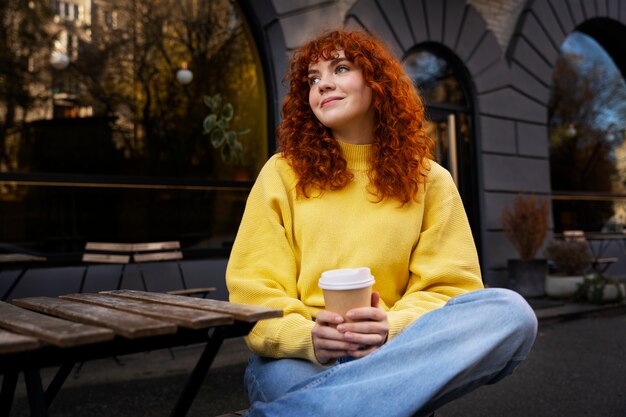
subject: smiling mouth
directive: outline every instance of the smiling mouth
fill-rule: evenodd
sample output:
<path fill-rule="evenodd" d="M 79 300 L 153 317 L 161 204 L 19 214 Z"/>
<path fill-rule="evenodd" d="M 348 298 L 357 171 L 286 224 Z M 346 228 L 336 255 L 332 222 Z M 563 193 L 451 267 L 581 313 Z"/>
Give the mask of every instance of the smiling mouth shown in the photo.
<path fill-rule="evenodd" d="M 333 103 L 342 99 L 343 98 L 337 97 L 329 97 L 321 102 L 320 107 L 323 107 L 329 104 Z"/>

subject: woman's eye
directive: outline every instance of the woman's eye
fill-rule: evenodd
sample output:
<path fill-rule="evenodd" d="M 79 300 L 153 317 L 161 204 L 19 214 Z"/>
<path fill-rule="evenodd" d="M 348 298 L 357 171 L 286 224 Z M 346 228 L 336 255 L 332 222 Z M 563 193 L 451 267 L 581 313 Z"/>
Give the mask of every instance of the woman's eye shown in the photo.
<path fill-rule="evenodd" d="M 312 86 L 318 83 L 320 79 L 318 78 L 320 77 L 310 77 L 308 80 L 309 85 Z"/>
<path fill-rule="evenodd" d="M 336 69 L 336 73 L 341 73 L 349 71 L 349 68 L 346 66 L 341 65 L 343 66 L 338 66 Z"/>

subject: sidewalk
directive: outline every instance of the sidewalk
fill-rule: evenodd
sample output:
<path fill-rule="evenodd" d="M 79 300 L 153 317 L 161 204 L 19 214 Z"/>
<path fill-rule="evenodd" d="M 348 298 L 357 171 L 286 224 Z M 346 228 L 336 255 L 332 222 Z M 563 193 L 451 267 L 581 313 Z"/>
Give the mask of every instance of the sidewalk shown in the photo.
<path fill-rule="evenodd" d="M 585 303 L 577 303 L 543 298 L 541 299 L 535 299 L 527 300 L 534 310 L 537 316 L 540 325 L 543 325 L 556 322 L 591 316 L 620 314 L 626 312 L 626 301 L 600 305 Z"/>
<path fill-rule="evenodd" d="M 531 356 L 520 368 L 519 374 L 491 387 L 482 388 L 468 397 L 452 403 L 437 413 L 438 417 L 504 416 L 515 417 L 510 408 L 522 398 L 539 403 L 550 400 L 546 398 L 528 398 L 528 392 L 556 391 L 557 398 L 565 396 L 572 400 L 586 398 L 605 383 L 616 392 L 597 393 L 604 399 L 604 405 L 620 400 L 624 406 L 619 414 L 611 414 L 611 410 L 597 413 L 583 402 L 578 414 L 556 412 L 562 405 L 552 404 L 545 410 L 517 415 L 539 417 L 602 415 L 608 417 L 621 415 L 626 408 L 626 395 L 621 392 L 619 387 L 626 386 L 626 368 L 623 348 L 626 344 L 626 303 L 597 306 L 540 299 L 530 301 L 540 321 L 540 335 Z M 50 417 L 106 416 L 127 417 L 151 417 L 168 416 L 177 396 L 200 353 L 200 347 L 196 345 L 172 350 L 162 350 L 120 357 L 121 367 L 112 359 L 87 362 L 70 376 L 50 409 Z M 242 338 L 225 341 L 204 384 L 187 417 L 211 417 L 247 407 L 247 398 L 242 383 L 248 351 Z M 19 380 L 15 403 L 10 417 L 25 417 L 29 415 L 23 381 Z M 601 363 L 609 357 L 614 361 L 611 369 L 597 368 L 597 373 L 585 377 L 579 371 L 589 365 L 579 362 L 585 358 Z M 497 392 L 497 405 L 510 400 L 506 413 L 480 413 L 484 407 L 494 407 L 490 392 Z M 55 369 L 46 369 L 43 376 L 45 385 L 52 377 Z M 572 376 L 582 381 L 580 388 L 572 387 Z M 543 388 L 543 378 L 547 376 L 551 381 Z M 557 363 L 567 358 L 573 362 Z M 612 340 L 614 334 L 620 340 Z M 612 395 L 613 401 L 605 400 Z"/>

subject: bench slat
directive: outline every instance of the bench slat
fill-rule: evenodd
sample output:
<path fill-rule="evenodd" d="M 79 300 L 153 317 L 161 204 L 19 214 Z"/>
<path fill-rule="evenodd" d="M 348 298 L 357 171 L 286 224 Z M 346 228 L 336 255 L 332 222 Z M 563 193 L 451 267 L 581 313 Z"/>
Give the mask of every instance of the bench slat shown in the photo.
<path fill-rule="evenodd" d="M 196 309 L 220 312 L 232 315 L 238 320 L 250 322 L 254 322 L 263 319 L 282 317 L 282 311 L 258 306 L 231 303 L 223 301 L 210 299 L 204 299 L 159 293 L 151 293 L 142 291 L 128 290 L 114 290 L 100 292 L 100 294 L 107 294 L 112 296 L 165 304 L 180 306 Z"/>
<path fill-rule="evenodd" d="M 195 310 L 178 306 L 158 304 L 137 300 L 128 299 L 99 294 L 80 293 L 82 294 L 76 294 L 64 295 L 60 298 L 102 306 L 138 314 L 163 320 L 186 328 L 195 329 L 209 327 L 213 325 L 230 324 L 234 322 L 233 317 L 227 314 L 223 314 L 215 312 Z"/>
<path fill-rule="evenodd" d="M 31 350 L 36 349 L 40 344 L 39 340 L 33 337 L 18 334 L 10 332 L 4 330 L 0 330 L 0 354 L 13 353 Z"/>
<path fill-rule="evenodd" d="M 43 262 L 47 260 L 47 257 L 37 256 L 28 254 L 14 253 L 8 254 L 0 254 L 0 263 L 9 263 L 13 262 L 17 263 L 22 262 Z"/>
<path fill-rule="evenodd" d="M 115 333 L 130 339 L 175 333 L 177 328 L 174 324 L 158 320 L 141 315 L 122 311 L 100 306 L 57 298 L 45 297 L 30 297 L 32 298 L 16 299 L 12 302 L 21 307 L 47 314 L 49 314 L 82 323 L 111 328 Z"/>
<path fill-rule="evenodd" d="M 183 254 L 179 251 L 174 251 L 170 252 L 159 252 L 140 254 L 135 254 L 132 258 L 137 262 L 165 261 L 170 260 L 179 260 L 183 259 Z"/>
<path fill-rule="evenodd" d="M 85 248 L 87 250 L 99 251 L 114 252 L 133 252 L 133 244 L 114 243 L 104 242 L 87 242 Z"/>
<path fill-rule="evenodd" d="M 167 294 L 176 295 L 185 295 L 204 294 L 216 291 L 216 287 L 199 287 L 197 288 L 175 290 L 167 291 Z"/>
<path fill-rule="evenodd" d="M 130 256 L 128 255 L 101 254 L 101 253 L 85 253 L 82 257 L 83 262 L 103 263 L 124 264 L 128 264 L 130 261 Z"/>
<path fill-rule="evenodd" d="M 115 337 L 113 330 L 73 322 L 59 318 L 52 317 L 24 309 L 4 302 L 0 302 L 0 327 L 16 332 L 33 336 L 59 347 L 69 347 L 111 340 Z"/>
<path fill-rule="evenodd" d="M 165 241 L 163 242 L 159 242 L 137 243 L 133 244 L 133 251 L 137 252 L 158 251 L 171 250 L 176 249 L 180 249 L 180 241 Z"/>

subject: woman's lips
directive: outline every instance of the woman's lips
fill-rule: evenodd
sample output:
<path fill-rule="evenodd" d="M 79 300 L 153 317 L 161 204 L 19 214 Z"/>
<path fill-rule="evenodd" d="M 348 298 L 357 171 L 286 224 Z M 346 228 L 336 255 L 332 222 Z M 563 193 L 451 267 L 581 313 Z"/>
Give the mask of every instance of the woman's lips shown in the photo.
<path fill-rule="evenodd" d="M 322 107 L 326 106 L 326 105 L 342 99 L 341 97 L 328 97 L 322 101 L 320 107 Z"/>

